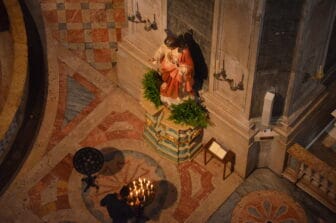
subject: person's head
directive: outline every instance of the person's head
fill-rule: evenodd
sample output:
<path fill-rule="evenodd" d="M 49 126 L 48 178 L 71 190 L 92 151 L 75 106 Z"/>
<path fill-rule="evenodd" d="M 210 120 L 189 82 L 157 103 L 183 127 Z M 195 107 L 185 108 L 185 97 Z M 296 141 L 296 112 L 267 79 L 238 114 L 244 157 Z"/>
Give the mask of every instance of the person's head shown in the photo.
<path fill-rule="evenodd" d="M 123 186 L 120 191 L 119 193 L 122 198 L 125 199 L 126 199 L 129 194 L 129 188 L 127 186 Z"/>

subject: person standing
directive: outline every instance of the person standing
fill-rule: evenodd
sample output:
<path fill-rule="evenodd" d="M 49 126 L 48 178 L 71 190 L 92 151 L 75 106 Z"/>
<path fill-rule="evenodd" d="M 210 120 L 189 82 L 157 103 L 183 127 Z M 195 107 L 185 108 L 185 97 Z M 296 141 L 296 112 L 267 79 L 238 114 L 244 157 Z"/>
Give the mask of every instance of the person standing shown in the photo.
<path fill-rule="evenodd" d="M 108 212 L 113 221 L 113 223 L 126 223 L 131 219 L 135 217 L 135 214 L 132 209 L 127 203 L 127 198 L 129 194 L 129 188 L 125 186 L 123 186 L 120 191 L 119 193 L 115 193 L 106 195 L 100 202 L 101 207 L 102 206 L 106 206 Z"/>

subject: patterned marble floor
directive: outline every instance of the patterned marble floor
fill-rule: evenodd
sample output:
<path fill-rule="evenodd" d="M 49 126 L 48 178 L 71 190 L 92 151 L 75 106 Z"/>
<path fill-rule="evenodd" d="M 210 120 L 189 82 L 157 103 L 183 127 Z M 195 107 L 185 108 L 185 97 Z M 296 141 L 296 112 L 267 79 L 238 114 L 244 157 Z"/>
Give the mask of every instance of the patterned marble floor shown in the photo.
<path fill-rule="evenodd" d="M 138 102 L 117 87 L 113 76 L 117 76 L 112 68 L 108 74 L 97 69 L 71 49 L 67 48 L 56 38 L 52 28 L 46 30 L 47 37 L 49 76 L 49 84 L 47 104 L 41 128 L 36 142 L 29 156 L 15 179 L 8 189 L 0 198 L 0 210 L 1 222 L 26 222 L 30 223 L 49 222 L 76 222 L 80 223 L 111 222 L 105 208 L 100 207 L 99 202 L 106 194 L 118 191 L 123 185 L 140 176 L 152 179 L 159 188 L 154 201 L 145 211 L 151 222 L 205 222 L 208 218 L 233 191 L 242 181 L 237 175 L 233 174 L 226 180 L 222 180 L 222 164 L 214 160 L 204 167 L 201 153 L 192 161 L 178 165 L 161 157 L 143 140 L 144 116 L 144 111 Z M 97 179 L 100 189 L 97 193 L 95 188 L 83 193 L 82 175 L 75 171 L 72 163 L 72 159 L 76 151 L 84 146 L 92 146 L 102 151 L 106 160 L 104 166 Z"/>

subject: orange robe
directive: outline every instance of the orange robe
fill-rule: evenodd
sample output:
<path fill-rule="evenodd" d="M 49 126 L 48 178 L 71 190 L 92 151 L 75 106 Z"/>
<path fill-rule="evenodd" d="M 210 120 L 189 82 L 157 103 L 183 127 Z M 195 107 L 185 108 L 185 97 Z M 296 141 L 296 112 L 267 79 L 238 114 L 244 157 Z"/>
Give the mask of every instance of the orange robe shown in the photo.
<path fill-rule="evenodd" d="M 185 48 L 181 52 L 177 54 L 177 58 L 173 59 L 171 58 L 167 58 L 167 53 L 161 60 L 160 65 L 160 71 L 162 78 L 164 82 L 161 86 L 160 93 L 162 96 L 167 97 L 174 99 L 180 98 L 181 99 L 189 95 L 193 95 L 193 71 L 194 67 L 192 59 L 190 53 L 189 49 Z"/>

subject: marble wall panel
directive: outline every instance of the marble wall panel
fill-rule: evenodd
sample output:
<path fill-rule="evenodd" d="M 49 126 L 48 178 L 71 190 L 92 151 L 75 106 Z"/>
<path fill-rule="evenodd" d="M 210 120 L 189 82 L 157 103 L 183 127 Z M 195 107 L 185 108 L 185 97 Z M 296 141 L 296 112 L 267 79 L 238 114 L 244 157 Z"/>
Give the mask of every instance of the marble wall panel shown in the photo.
<path fill-rule="evenodd" d="M 334 1 L 307 1 L 304 8 L 299 38 L 295 59 L 294 68 L 295 76 L 292 84 L 293 90 L 290 100 L 288 102 L 288 108 L 287 115 L 290 115 L 294 113 L 299 109 L 303 107 L 312 100 L 317 97 L 323 87 L 320 82 L 321 81 L 314 79 L 316 74 L 320 68 L 323 69 L 325 61 L 325 57 L 327 50 L 327 46 L 330 34 L 332 30 L 332 21 L 334 21 L 336 4 Z"/>

